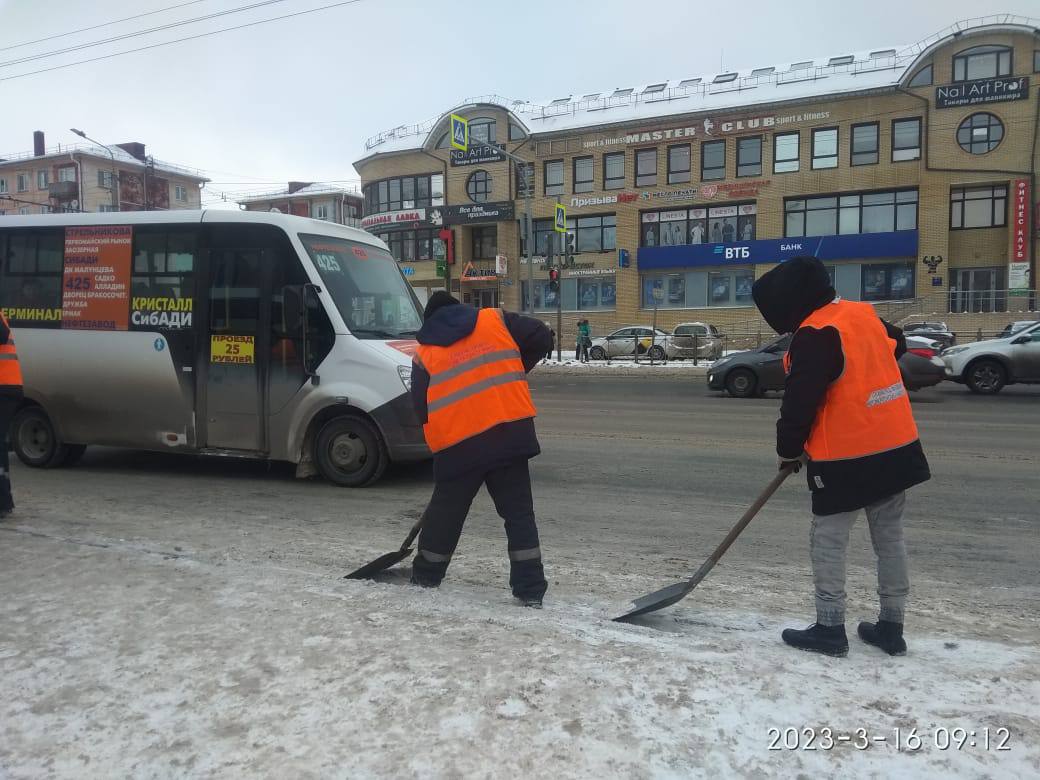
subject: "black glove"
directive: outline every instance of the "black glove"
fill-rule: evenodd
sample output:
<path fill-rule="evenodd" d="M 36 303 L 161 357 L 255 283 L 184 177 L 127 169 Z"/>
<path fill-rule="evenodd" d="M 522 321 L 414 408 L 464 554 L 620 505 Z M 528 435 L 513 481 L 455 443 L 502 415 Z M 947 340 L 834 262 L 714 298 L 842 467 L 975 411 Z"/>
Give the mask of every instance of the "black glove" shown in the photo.
<path fill-rule="evenodd" d="M 796 458 L 792 459 L 780 457 L 778 463 L 778 470 L 783 470 L 786 468 L 790 468 L 793 473 L 799 473 L 803 465 L 807 465 L 809 458 L 804 452 Z"/>

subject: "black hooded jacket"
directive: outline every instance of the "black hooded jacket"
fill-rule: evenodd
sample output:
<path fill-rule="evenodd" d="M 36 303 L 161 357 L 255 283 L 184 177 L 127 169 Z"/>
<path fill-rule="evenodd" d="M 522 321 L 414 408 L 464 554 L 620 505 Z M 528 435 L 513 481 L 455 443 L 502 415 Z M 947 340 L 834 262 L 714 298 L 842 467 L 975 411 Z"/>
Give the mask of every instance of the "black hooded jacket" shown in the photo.
<path fill-rule="evenodd" d="M 766 321 L 777 333 L 794 333 L 789 351 L 790 370 L 785 383 L 785 392 L 777 425 L 777 452 L 782 457 L 792 459 L 802 454 L 819 408 L 824 401 L 829 385 L 841 376 L 844 369 L 844 357 L 838 332 L 832 326 L 819 329 L 802 326 L 802 322 L 815 311 L 833 300 L 836 296 L 825 267 L 816 258 L 798 257 L 781 264 L 756 281 L 752 291 L 755 302 Z M 809 462 L 806 479 L 812 492 L 814 514 L 823 515 L 860 509 L 930 478 L 929 468 L 919 440 L 903 447 L 879 454 L 841 461 Z M 883 321 L 889 336 L 896 341 L 895 358 L 907 351 L 902 330 Z"/>
<path fill-rule="evenodd" d="M 533 418 L 501 424 L 439 452 L 434 455 L 434 473 L 436 479 L 451 479 L 476 469 L 488 470 L 505 465 L 520 458 L 531 458 L 541 453 Z M 417 335 L 419 344 L 449 346 L 470 335 L 476 327 L 478 310 L 471 306 L 454 303 L 438 307 L 425 321 Z M 519 348 L 525 371 L 530 372 L 552 347 L 549 329 L 538 320 L 511 312 L 505 312 L 505 325 Z M 430 377 L 424 367 L 412 362 L 411 391 L 413 403 L 421 424 L 428 421 L 427 399 Z"/>

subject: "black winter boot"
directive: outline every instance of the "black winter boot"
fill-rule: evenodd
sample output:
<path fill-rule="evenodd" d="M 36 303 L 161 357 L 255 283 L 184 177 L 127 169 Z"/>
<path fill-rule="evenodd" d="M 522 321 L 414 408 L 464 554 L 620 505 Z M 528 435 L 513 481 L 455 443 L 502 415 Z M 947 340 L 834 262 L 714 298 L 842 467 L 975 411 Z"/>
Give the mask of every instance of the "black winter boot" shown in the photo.
<path fill-rule="evenodd" d="M 881 649 L 890 655 L 895 656 L 906 655 L 907 646 L 903 636 L 903 624 L 882 620 L 875 623 L 861 622 L 858 627 L 858 634 L 863 641 Z"/>
<path fill-rule="evenodd" d="M 842 657 L 846 656 L 849 648 L 844 625 L 834 626 L 826 626 L 816 623 L 804 630 L 786 629 L 782 632 L 782 638 L 785 643 L 799 649 L 820 653 L 831 656 Z"/>

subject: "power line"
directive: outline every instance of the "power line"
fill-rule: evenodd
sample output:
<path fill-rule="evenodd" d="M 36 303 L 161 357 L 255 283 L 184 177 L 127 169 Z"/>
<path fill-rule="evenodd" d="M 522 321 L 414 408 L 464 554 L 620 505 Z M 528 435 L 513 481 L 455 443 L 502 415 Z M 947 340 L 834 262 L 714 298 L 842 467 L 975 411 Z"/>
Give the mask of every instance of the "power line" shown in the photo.
<path fill-rule="evenodd" d="M 178 43 L 194 40 L 261 25 L 267 23 L 306 15 L 335 8 L 356 4 L 363 0 L 342 0 L 344 1 L 302 11 L 243 24 L 173 40 L 77 61 L 10 76 L 0 77 L 1 82 L 58 70 L 109 59 L 128 54 L 150 50 Z"/>
<path fill-rule="evenodd" d="M 0 47 L 0 51 L 6 51 L 77 34 L 153 15 L 201 3 L 209 0 L 191 0 L 191 1 L 120 19 L 70 31 L 53 35 L 38 39 L 8 46 Z"/>
<path fill-rule="evenodd" d="M 240 13 L 262 7 L 284 2 L 287 0 L 263 0 L 252 4 L 166 24 L 155 27 L 98 40 L 47 52 L 27 56 L 17 59 L 0 62 L 0 67 L 6 67 L 56 56 L 133 38 L 229 15 Z"/>

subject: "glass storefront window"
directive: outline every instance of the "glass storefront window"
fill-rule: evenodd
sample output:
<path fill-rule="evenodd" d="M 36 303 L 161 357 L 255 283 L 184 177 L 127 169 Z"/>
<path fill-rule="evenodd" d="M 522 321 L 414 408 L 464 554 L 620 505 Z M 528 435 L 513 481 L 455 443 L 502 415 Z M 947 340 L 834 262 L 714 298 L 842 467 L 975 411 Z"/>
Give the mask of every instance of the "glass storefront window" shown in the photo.
<path fill-rule="evenodd" d="M 865 264 L 861 266 L 862 284 L 861 300 L 873 302 L 891 300 L 903 300 L 915 297 L 914 265 L 910 263 Z"/>
<path fill-rule="evenodd" d="M 917 229 L 917 216 L 918 194 L 916 190 L 902 190 L 844 195 L 839 198 L 831 196 L 785 200 L 785 233 L 787 237 L 883 232 Z"/>
<path fill-rule="evenodd" d="M 641 213 L 641 247 L 689 245 L 708 243 L 723 243 L 754 240 L 756 236 L 757 208 L 753 202 L 735 205 L 647 212 Z"/>

